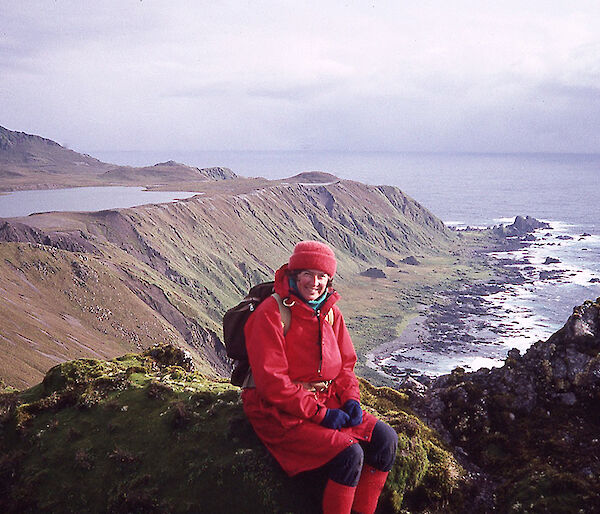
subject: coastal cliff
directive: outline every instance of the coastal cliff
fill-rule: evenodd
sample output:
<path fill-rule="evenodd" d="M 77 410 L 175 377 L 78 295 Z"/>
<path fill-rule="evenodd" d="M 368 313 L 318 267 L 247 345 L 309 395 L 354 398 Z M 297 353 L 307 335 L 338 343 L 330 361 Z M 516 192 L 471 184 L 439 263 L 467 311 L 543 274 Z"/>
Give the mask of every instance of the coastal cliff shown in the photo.
<path fill-rule="evenodd" d="M 5 319 L 19 320 L 7 326 L 0 344 L 7 358 L 0 365 L 0 376 L 11 385 L 22 388 L 39 381 L 47 369 L 58 362 L 80 357 L 109 358 L 163 341 L 188 349 L 206 376 L 227 376 L 229 367 L 220 338 L 221 317 L 253 284 L 270 279 L 299 239 L 326 239 L 334 248 L 340 264 L 336 284 L 348 301 L 347 318 L 350 327 L 359 325 L 360 298 L 350 284 L 359 283 L 376 293 L 390 291 L 388 302 L 393 303 L 402 289 L 401 278 L 407 287 L 440 260 L 450 260 L 450 249 L 457 239 L 441 221 L 396 188 L 363 184 L 310 174 L 280 181 L 244 179 L 209 180 L 196 197 L 172 204 L 153 205 L 88 213 L 50 213 L 0 220 L 1 281 L 5 292 L 0 303 Z M 388 269 L 389 280 L 377 285 L 359 273 L 375 265 Z M 400 261 L 414 254 L 427 256 L 430 264 L 414 270 Z"/>
<path fill-rule="evenodd" d="M 227 383 L 230 367 L 220 337 L 221 315 L 254 284 L 271 278 L 299 239 L 325 239 L 335 250 L 339 263 L 335 286 L 342 294 L 342 309 L 359 355 L 358 374 L 372 381 L 361 380 L 362 403 L 399 431 L 399 453 L 380 503 L 379 512 L 592 512 L 600 497 L 598 486 L 599 302 L 588 302 L 576 309 L 564 328 L 523 355 L 510 351 L 503 368 L 467 373 L 461 368 L 426 385 L 410 380 L 395 389 L 371 385 L 391 382 L 365 365 L 365 354 L 393 337 L 420 306 L 435 302 L 442 291 L 489 278 L 495 272 L 477 253 L 485 245 L 519 246 L 539 222 L 518 216 L 514 224 L 491 231 L 455 232 L 396 187 L 365 185 L 316 171 L 281 180 L 241 179 L 224 168 L 205 169 L 197 180 L 197 169 L 169 162 L 141 169 L 121 169 L 91 161 L 88 176 L 53 172 L 63 158 L 77 167 L 78 154 L 41 139 L 2 131 L 2 147 L 21 165 L 18 178 L 9 174 L 15 188 L 32 183 L 27 173 L 35 168 L 44 178 L 39 187 L 58 187 L 75 177 L 78 185 L 107 179 L 140 184 L 171 178 L 176 188 L 192 184 L 197 196 L 177 203 L 86 213 L 50 213 L 0 220 L 0 317 L 2 325 L 0 376 L 0 510 L 8 512 L 307 512 L 317 512 L 324 481 L 318 472 L 287 479 L 253 433 L 242 412 L 238 390 Z M 48 147 L 48 168 L 30 160 Z M 33 146 L 27 160 L 12 150 Z"/>
<path fill-rule="evenodd" d="M 324 479 L 318 470 L 288 479 L 257 439 L 243 414 L 238 390 L 224 381 L 208 380 L 195 371 L 192 358 L 174 346 L 157 345 L 140 354 L 129 354 L 110 361 L 84 359 L 61 364 L 51 369 L 40 384 L 21 393 L 5 389 L 0 395 L 0 508 L 5 512 L 237 512 L 318 512 Z M 361 379 L 362 404 L 399 431 L 398 454 L 378 507 L 378 513 L 475 512 L 592 512 L 600 498 L 598 487 L 598 406 L 600 386 L 600 302 L 589 302 L 577 308 L 562 329 L 546 341 L 537 343 L 523 356 L 512 353 L 502 368 L 469 373 L 458 370 L 435 381 L 426 391 L 414 386 L 404 389 L 376 388 Z"/>

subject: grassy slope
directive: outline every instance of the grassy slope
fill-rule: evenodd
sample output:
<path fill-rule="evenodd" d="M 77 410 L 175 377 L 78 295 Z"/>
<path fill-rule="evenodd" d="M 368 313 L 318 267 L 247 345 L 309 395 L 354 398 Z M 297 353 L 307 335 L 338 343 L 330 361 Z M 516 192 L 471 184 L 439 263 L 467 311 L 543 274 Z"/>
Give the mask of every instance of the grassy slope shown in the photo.
<path fill-rule="evenodd" d="M 140 355 L 128 355 L 109 362 L 84 360 L 70 362 L 53 368 L 40 385 L 22 393 L 0 394 L 0 507 L 3 512 L 243 512 L 264 513 L 281 512 L 312 513 L 318 511 L 324 480 L 318 472 L 306 473 L 295 479 L 287 478 L 258 441 L 242 412 L 238 390 L 222 382 L 208 381 L 196 373 L 187 371 L 180 351 L 169 346 Z M 432 433 L 407 408 L 407 397 L 386 387 L 377 389 L 363 382 L 363 402 L 400 431 L 400 445 L 396 462 L 381 502 L 382 512 L 401 512 L 401 504 L 415 512 L 443 509 L 447 512 L 460 512 L 462 497 L 469 485 L 460 466 Z"/>
<path fill-rule="evenodd" d="M 202 196 L 175 204 L 89 213 L 56 213 L 32 216 L 19 220 L 47 233 L 58 231 L 64 239 L 73 233 L 98 249 L 98 255 L 85 254 L 90 268 L 115 272 L 110 280 L 104 278 L 88 290 L 100 297 L 97 303 L 107 314 L 107 323 L 117 322 L 126 326 L 128 333 L 137 334 L 141 347 L 147 347 L 163 336 L 186 346 L 200 361 L 203 355 L 218 373 L 226 373 L 225 368 L 218 368 L 222 349 L 217 339 L 222 314 L 245 294 L 250 285 L 271 277 L 275 269 L 287 260 L 296 241 L 309 238 L 326 239 L 335 249 L 340 264 L 336 285 L 343 295 L 342 307 L 360 353 L 395 334 L 396 328 L 417 303 L 432 297 L 434 290 L 463 279 L 460 268 L 468 265 L 457 249 L 460 240 L 431 214 L 395 188 L 369 186 L 349 181 L 323 185 L 239 179 L 206 183 Z M 63 271 L 52 287 L 59 291 L 73 289 L 71 284 L 77 281 L 69 260 L 81 258 L 74 253 L 53 249 Z M 24 325 L 22 336 L 34 341 L 46 321 L 36 310 L 47 311 L 34 301 L 30 312 L 40 320 Z M 67 306 L 66 311 L 94 335 L 97 330 L 95 321 L 77 313 L 77 307 Z M 119 320 L 126 315 L 146 320 L 158 328 L 156 332 L 143 330 Z M 397 263 L 412 254 L 424 262 L 423 266 L 386 267 L 387 258 Z M 373 280 L 358 275 L 372 265 L 384 269 L 389 278 Z M 18 268 L 35 259 L 41 249 L 31 248 L 31 256 L 23 246 L 21 260 L 13 265 Z M 53 338 L 69 347 L 72 343 L 63 337 L 67 327 L 56 324 L 56 330 L 48 330 Z M 112 282 L 127 309 L 121 309 L 103 285 Z M 106 340 L 93 339 L 101 346 L 109 342 L 126 351 L 120 338 L 108 332 Z M 47 280 L 31 274 L 32 285 L 43 289 Z M 16 299 L 27 286 L 14 281 Z M 44 351 L 53 359 L 65 359 L 58 352 Z M 8 344 L 23 346 L 22 340 L 13 337 Z M 22 388 L 22 382 L 8 381 Z M 70 352 L 65 358 L 78 357 Z"/>
<path fill-rule="evenodd" d="M 6 382 L 20 388 L 39 381 L 50 367 L 61 361 L 87 356 L 106 358 L 141 349 L 140 341 L 177 342 L 182 340 L 171 327 L 157 318 L 147 306 L 130 292 L 107 265 L 90 256 L 57 250 L 48 247 L 23 244 L 0 244 L 0 288 L 2 295 L 0 306 L 2 326 L 0 374 Z"/>

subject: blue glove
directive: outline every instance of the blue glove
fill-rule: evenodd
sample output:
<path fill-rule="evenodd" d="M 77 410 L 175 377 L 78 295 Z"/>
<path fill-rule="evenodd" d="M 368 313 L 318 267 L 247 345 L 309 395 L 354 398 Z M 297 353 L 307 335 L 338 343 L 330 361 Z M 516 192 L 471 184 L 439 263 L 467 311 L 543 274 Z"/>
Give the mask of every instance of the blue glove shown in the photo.
<path fill-rule="evenodd" d="M 349 422 L 347 426 L 355 426 L 361 424 L 363 417 L 363 413 L 359 402 L 353 399 L 349 399 L 351 400 L 346 401 L 342 408 L 344 412 L 348 414 L 349 418 Z"/>
<path fill-rule="evenodd" d="M 320 424 L 325 427 L 336 430 L 338 430 L 349 423 L 350 417 L 347 413 L 340 409 L 327 409 L 326 414 L 324 418 Z"/>

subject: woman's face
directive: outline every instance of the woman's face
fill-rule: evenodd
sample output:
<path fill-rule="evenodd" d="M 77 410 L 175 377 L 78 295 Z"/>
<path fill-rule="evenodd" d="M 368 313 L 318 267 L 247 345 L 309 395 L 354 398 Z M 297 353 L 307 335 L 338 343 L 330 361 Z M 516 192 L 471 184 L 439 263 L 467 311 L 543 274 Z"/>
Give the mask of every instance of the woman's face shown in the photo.
<path fill-rule="evenodd" d="M 321 296 L 325 291 L 328 282 L 330 278 L 328 274 L 317 270 L 302 270 L 297 276 L 296 284 L 299 292 L 305 300 L 315 300 Z"/>

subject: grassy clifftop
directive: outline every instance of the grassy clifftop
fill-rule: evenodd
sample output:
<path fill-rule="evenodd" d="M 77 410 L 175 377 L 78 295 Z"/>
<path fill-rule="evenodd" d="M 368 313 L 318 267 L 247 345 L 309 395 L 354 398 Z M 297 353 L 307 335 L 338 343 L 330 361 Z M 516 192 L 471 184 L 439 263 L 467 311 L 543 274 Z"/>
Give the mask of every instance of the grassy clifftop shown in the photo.
<path fill-rule="evenodd" d="M 207 379 L 192 370 L 191 361 L 181 350 L 171 346 L 158 346 L 139 354 L 129 354 L 111 361 L 81 360 L 67 362 L 51 369 L 41 384 L 21 393 L 7 391 L 0 395 L 0 511 L 5 512 L 168 512 L 175 513 L 194 512 L 313 513 L 319 511 L 324 477 L 317 472 L 306 473 L 295 479 L 287 478 L 257 439 L 243 414 L 238 390 L 225 383 Z M 461 467 L 429 428 L 410 412 L 405 394 L 386 388 L 376 388 L 362 382 L 363 403 L 392 425 L 401 434 L 398 456 L 381 501 L 381 512 L 400 512 L 407 507 L 413 512 L 461 512 L 461 502 L 470 485 Z"/>

